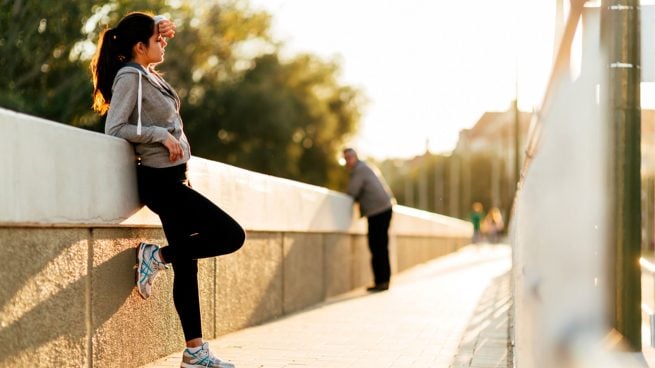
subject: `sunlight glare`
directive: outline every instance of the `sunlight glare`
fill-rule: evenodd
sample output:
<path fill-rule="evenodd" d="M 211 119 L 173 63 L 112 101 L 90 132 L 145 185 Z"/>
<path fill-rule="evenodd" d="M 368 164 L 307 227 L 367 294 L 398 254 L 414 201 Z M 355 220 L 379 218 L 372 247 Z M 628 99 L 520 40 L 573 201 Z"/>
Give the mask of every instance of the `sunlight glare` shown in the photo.
<path fill-rule="evenodd" d="M 408 157 L 425 153 L 427 139 L 431 152 L 447 152 L 453 149 L 459 137 L 459 130 L 472 127 L 485 111 L 503 111 L 509 109 L 518 92 L 520 109 L 530 111 L 540 104 L 550 70 L 553 55 L 554 3 L 540 0 L 503 0 L 496 2 L 477 0 L 462 2 L 436 2 L 421 0 L 409 0 L 401 4 L 387 0 L 379 0 L 373 8 L 370 2 L 345 0 L 320 1 L 286 0 L 252 0 L 254 8 L 266 9 L 273 14 L 273 35 L 285 43 L 284 55 L 310 52 L 327 59 L 342 60 L 342 82 L 365 91 L 370 103 L 364 108 L 359 135 L 350 145 L 357 147 L 361 154 L 377 158 Z"/>

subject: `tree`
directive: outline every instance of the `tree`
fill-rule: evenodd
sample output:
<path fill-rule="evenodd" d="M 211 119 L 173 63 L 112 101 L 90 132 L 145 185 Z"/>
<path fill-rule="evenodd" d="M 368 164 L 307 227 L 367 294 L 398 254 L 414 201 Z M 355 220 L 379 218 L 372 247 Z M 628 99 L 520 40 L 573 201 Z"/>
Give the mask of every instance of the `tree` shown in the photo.
<path fill-rule="evenodd" d="M 360 92 L 337 82 L 339 68 L 337 62 L 325 62 L 307 54 L 282 63 L 277 56 L 279 46 L 270 35 L 270 13 L 250 10 L 247 1 L 225 0 L 214 2 L 187 0 L 168 5 L 164 0 L 65 1 L 25 0 L 0 3 L 0 85 L 7 86 L 0 91 L 0 106 L 57 121 L 96 130 L 102 130 L 103 120 L 91 111 L 91 86 L 88 64 L 101 30 L 118 22 L 121 16 L 130 11 L 151 9 L 169 16 L 177 24 L 178 32 L 167 48 L 166 61 L 159 68 L 176 88 L 182 100 L 182 114 L 195 154 L 266 173 L 336 188 L 344 181 L 343 174 L 335 165 L 340 143 L 357 128 L 362 100 Z"/>
<path fill-rule="evenodd" d="M 79 1 L 71 2 L 35 0 L 31 1 L 4 1 L 0 3 L 0 82 L 0 105 L 7 108 L 51 119 L 69 123 L 82 119 L 90 105 L 90 88 L 87 75 L 79 72 L 83 69 L 83 63 L 76 54 L 75 44 L 86 37 L 83 31 L 83 26 L 90 16 L 99 1 Z"/>
<path fill-rule="evenodd" d="M 339 67 L 334 63 L 326 63 L 309 55 L 303 55 L 283 64 L 275 55 L 265 55 L 256 59 L 252 68 L 224 88 L 210 91 L 204 97 L 215 103 L 218 109 L 189 111 L 187 115 L 196 122 L 188 129 L 191 142 L 201 141 L 199 155 L 262 172 L 317 184 L 338 188 L 344 181 L 344 173 L 337 163 L 337 158 L 344 140 L 354 132 L 359 115 L 360 95 L 350 87 L 339 86 L 335 79 Z"/>

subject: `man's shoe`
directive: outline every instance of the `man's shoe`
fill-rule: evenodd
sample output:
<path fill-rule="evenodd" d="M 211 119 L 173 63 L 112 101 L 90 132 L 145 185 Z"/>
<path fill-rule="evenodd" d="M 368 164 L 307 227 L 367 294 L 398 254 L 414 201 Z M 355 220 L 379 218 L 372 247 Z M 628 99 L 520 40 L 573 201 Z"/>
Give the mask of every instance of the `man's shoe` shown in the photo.
<path fill-rule="evenodd" d="M 184 350 L 182 359 L 181 368 L 235 368 L 235 365 L 221 360 L 212 354 L 206 341 L 196 353 L 192 353 L 188 348 Z"/>
<path fill-rule="evenodd" d="M 369 292 L 378 292 L 385 291 L 389 289 L 389 282 L 382 282 L 384 283 L 379 283 L 367 288 L 366 290 Z"/>
<path fill-rule="evenodd" d="M 140 243 L 137 249 L 137 262 L 136 279 L 137 289 L 140 295 L 146 300 L 151 294 L 151 289 L 155 279 L 159 271 L 167 269 L 167 265 L 159 261 L 155 257 L 155 253 L 159 250 L 159 246 L 154 244 Z"/>

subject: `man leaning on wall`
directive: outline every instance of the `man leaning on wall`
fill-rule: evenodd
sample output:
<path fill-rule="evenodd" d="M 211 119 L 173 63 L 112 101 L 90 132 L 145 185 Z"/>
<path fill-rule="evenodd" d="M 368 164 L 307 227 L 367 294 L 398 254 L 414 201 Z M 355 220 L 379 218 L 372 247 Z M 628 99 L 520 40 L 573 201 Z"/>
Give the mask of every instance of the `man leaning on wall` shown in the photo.
<path fill-rule="evenodd" d="M 392 215 L 392 208 L 395 201 L 392 193 L 378 169 L 372 165 L 360 160 L 355 150 L 351 148 L 345 148 L 342 153 L 350 173 L 350 179 L 346 193 L 359 203 L 360 215 L 367 218 L 368 224 L 368 231 L 367 235 L 369 248 L 371 253 L 371 262 L 375 285 L 367 288 L 370 293 L 388 290 L 391 274 L 388 245 L 389 241 L 388 231 Z"/>

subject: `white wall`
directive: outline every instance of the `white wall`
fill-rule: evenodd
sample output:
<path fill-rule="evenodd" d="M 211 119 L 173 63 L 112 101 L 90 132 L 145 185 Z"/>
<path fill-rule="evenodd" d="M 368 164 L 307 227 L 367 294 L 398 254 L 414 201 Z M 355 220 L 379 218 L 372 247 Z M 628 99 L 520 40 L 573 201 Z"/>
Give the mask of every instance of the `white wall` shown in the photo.
<path fill-rule="evenodd" d="M 0 185 L 0 225 L 50 225 L 87 224 L 96 226 L 135 225 L 160 225 L 157 216 L 139 205 L 137 194 L 133 150 L 125 140 L 6 110 L 0 108 L 0 137 L 4 138 L 0 148 L 1 166 Z M 189 178 L 194 188 L 208 197 L 233 216 L 248 230 L 271 231 L 347 232 L 362 233 L 366 232 L 366 221 L 358 218 L 351 199 L 344 194 L 315 186 L 253 172 L 194 156 L 189 163 Z M 414 235 L 451 235 L 470 236 L 472 230 L 468 222 L 397 205 L 394 211 L 391 233 Z"/>
<path fill-rule="evenodd" d="M 0 223 L 81 223 L 114 224 L 124 220 L 131 213 L 137 210 L 137 196 L 134 188 L 136 181 L 133 166 L 133 151 L 127 143 L 118 139 L 2 109 L 0 109 L 0 136 L 3 142 L 0 146 L 0 163 Z"/>
<path fill-rule="evenodd" d="M 604 98 L 606 93 L 597 94 L 597 84 L 604 85 L 605 69 L 601 67 L 603 58 L 598 52 L 598 18 L 585 18 L 587 38 L 592 31 L 596 36 L 596 42 L 587 42 L 584 51 L 590 61 L 578 79 L 573 82 L 567 72 L 561 76 L 549 101 L 539 114 L 539 133 L 533 158 L 524 175 L 517 198 L 512 225 L 515 325 L 515 365 L 522 368 L 543 367 L 627 367 L 632 365 L 616 365 L 609 359 L 599 362 L 598 358 L 606 353 L 601 343 L 610 330 L 608 301 L 612 287 L 609 283 L 607 265 L 610 248 L 611 174 L 609 125 L 605 111 L 609 104 Z M 598 14 L 586 12 L 585 16 Z"/>

